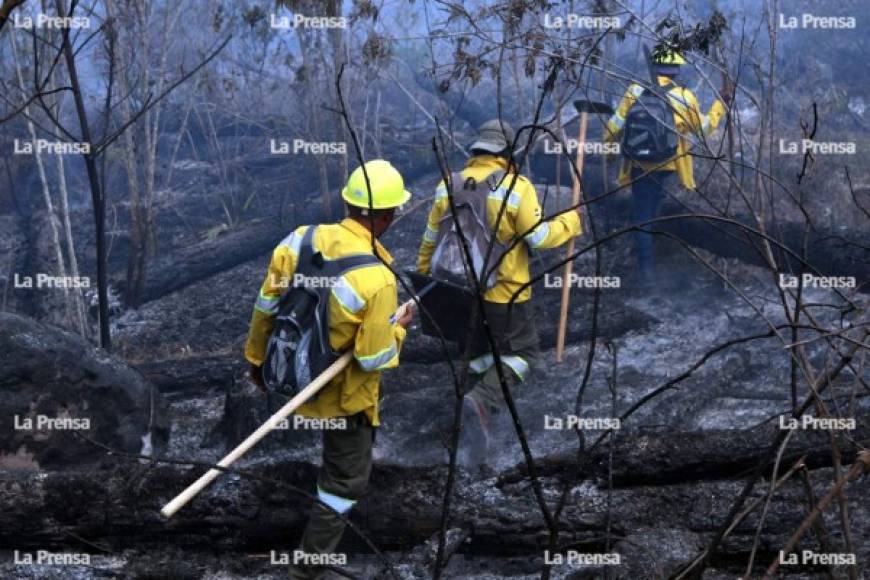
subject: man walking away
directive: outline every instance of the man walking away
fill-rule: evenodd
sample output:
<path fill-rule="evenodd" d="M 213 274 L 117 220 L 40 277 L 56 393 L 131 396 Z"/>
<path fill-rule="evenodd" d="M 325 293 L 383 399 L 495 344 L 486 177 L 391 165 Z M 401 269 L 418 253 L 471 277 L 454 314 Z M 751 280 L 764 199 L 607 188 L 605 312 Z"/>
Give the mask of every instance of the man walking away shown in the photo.
<path fill-rule="evenodd" d="M 702 139 L 715 130 L 726 111 L 725 104 L 717 98 L 706 115 L 701 112 L 695 95 L 688 89 L 677 85 L 674 81 L 685 61 L 682 55 L 676 52 L 663 52 L 653 57 L 652 68 L 672 113 L 673 123 L 659 128 L 665 133 L 670 133 L 674 139 L 674 149 L 663 159 L 653 161 L 657 152 L 653 149 L 635 149 L 626 140 L 642 131 L 633 130 L 635 121 L 640 125 L 647 110 L 654 107 L 655 100 L 664 101 L 637 83 L 630 84 L 616 111 L 608 121 L 605 139 L 612 142 L 622 138 L 623 158 L 618 180 L 621 186 L 632 183 L 632 202 L 631 223 L 636 224 L 657 218 L 674 172 L 678 175 L 681 185 L 690 190 L 695 189 L 692 160 L 690 154 L 692 137 Z M 652 234 L 638 230 L 633 236 L 639 280 L 643 283 L 650 283 L 654 269 Z M 727 84 L 720 92 L 726 103 L 730 103 L 734 90 Z M 662 138 L 655 141 L 663 147 L 668 138 Z"/>
<path fill-rule="evenodd" d="M 341 418 L 335 424 L 344 428 L 324 430 L 322 463 L 317 484 L 318 503 L 314 504 L 301 543 L 302 564 L 291 568 L 292 578 L 320 578 L 326 571 L 316 563 L 342 561 L 334 555 L 346 525 L 335 513 L 347 514 L 365 492 L 372 466 L 372 447 L 379 420 L 379 383 L 381 371 L 398 366 L 400 349 L 413 313 L 409 308 L 398 320 L 393 320 L 397 307 L 397 285 L 395 277 L 387 267 L 377 262 L 346 271 L 333 283 L 329 297 L 329 344 L 337 352 L 353 349 L 354 360 L 311 401 L 299 407 L 297 414 L 324 419 Z M 370 191 L 361 166 L 352 173 L 342 193 L 348 217 L 339 223 L 299 227 L 276 247 L 253 312 L 245 353 L 252 379 L 262 388 L 262 368 L 266 346 L 285 281 L 293 280 L 304 239 L 309 239 L 319 260 L 334 260 L 360 254 L 372 255 L 373 238 L 379 238 L 390 226 L 397 208 L 409 199 L 402 177 L 386 160 L 374 160 L 365 164 Z M 393 259 L 375 239 L 376 255 L 387 264 Z M 306 237 L 309 228 L 314 228 L 313 235 Z"/>
<path fill-rule="evenodd" d="M 569 211 L 542 222 L 542 211 L 534 185 L 523 176 L 518 176 L 512 190 L 508 191 L 518 171 L 512 157 L 514 131 L 507 123 L 495 118 L 481 125 L 477 139 L 470 147 L 472 156 L 461 173 L 462 182 L 472 180 L 479 185 L 480 195 L 486 196 L 487 219 L 490 229 L 494 229 L 503 200 L 508 199 L 496 233 L 498 243 L 509 244 L 521 235 L 523 240 L 506 253 L 498 269 L 495 284 L 485 292 L 485 315 L 497 344 L 503 365 L 502 370 L 511 385 L 528 380 L 532 366 L 539 355 L 539 342 L 531 301 L 531 289 L 527 288 L 518 294 L 509 317 L 509 302 L 520 286 L 530 280 L 529 265 L 530 249 L 556 248 L 581 233 L 581 222 L 578 211 Z M 488 446 L 490 419 L 503 405 L 503 395 L 489 342 L 479 321 L 470 364 L 472 383 L 464 399 L 463 416 L 464 449 L 469 463 L 476 464 L 483 460 Z M 450 209 L 445 182 L 438 185 L 418 255 L 417 271 L 428 275 L 442 216 L 449 218 Z M 497 177 L 489 181 L 501 184 L 493 190 L 486 180 L 493 176 Z"/>

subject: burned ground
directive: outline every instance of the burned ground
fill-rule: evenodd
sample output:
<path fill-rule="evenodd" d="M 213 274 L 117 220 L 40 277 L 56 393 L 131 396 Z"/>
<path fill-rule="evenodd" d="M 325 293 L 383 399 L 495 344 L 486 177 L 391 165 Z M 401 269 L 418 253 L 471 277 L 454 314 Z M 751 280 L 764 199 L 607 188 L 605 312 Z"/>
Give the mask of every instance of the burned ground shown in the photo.
<path fill-rule="evenodd" d="M 561 526 L 564 541 L 589 549 L 611 549 L 623 555 L 622 577 L 642 578 L 669 574 L 697 554 L 722 522 L 746 475 L 763 457 L 778 432 L 778 418 L 790 413 L 789 366 L 780 341 L 767 337 L 736 344 L 697 364 L 713 347 L 741 337 L 765 334 L 769 329 L 748 302 L 675 243 L 664 240 L 658 246 L 661 280 L 642 291 L 628 284 L 601 292 L 595 358 L 580 412 L 585 417 L 617 417 L 651 391 L 691 372 L 624 420 L 614 441 L 591 448 L 602 431 L 586 430 L 582 457 L 575 431 L 547 429 L 545 416 L 563 418 L 575 412 L 575 400 L 591 341 L 592 291 L 574 292 L 565 362 L 556 365 L 553 351 L 559 290 L 538 284 L 533 291 L 543 353 L 532 380 L 513 391 L 545 495 L 554 505 L 566 485 L 569 493 Z M 293 549 L 310 500 L 278 483 L 227 474 L 169 522 L 160 519 L 157 509 L 190 481 L 198 468 L 119 461 L 117 467 L 89 473 L 20 474 L 3 480 L 4 534 L 22 549 L 46 544 L 73 545 L 81 537 L 113 554 L 94 558 L 96 568 L 136 575 L 168 565 L 178 577 L 269 577 L 279 573 L 264 554 Z M 241 354 L 252 303 L 267 260 L 263 255 L 207 277 L 128 312 L 115 322 L 116 349 L 165 395 L 171 419 L 168 458 L 214 462 L 278 407 L 239 377 L 244 366 Z M 382 422 L 375 450 L 376 462 L 369 493 L 352 517 L 405 577 L 423 577 L 440 524 L 454 396 L 452 377 L 440 343 L 413 328 L 399 368 L 384 375 Z M 448 577 L 515 578 L 535 576 L 547 538 L 512 424 L 504 414 L 497 421 L 494 445 L 484 467 L 459 470 L 450 529 L 460 541 L 446 571 Z M 237 467 L 311 492 L 320 455 L 317 435 L 291 430 L 274 433 Z M 795 479 L 775 493 L 759 536 L 758 558 L 766 565 L 803 517 L 804 485 Z M 858 428 L 840 441 L 842 463 L 854 462 L 856 450 L 870 437 L 868 399 L 853 387 L 862 377 L 847 368 L 831 387 L 826 399 L 846 416 L 858 417 Z M 825 436 L 796 436 L 778 466 L 779 475 L 804 456 L 807 482 L 821 498 L 833 482 L 832 459 Z M 774 325 L 784 323 L 763 268 L 700 251 L 705 258 L 723 267 Z M 714 557 L 709 577 L 731 577 L 741 569 L 752 546 L 758 520 L 754 513 L 731 533 Z M 385 241 L 400 264 L 412 264 L 425 214 L 423 207 L 401 219 Z M 342 546 L 354 556 L 353 573 L 380 577 L 380 562 L 360 538 L 348 531 Z M 602 254 L 604 272 L 631 281 L 628 240 L 622 237 Z M 870 538 L 864 503 L 856 500 L 868 492 L 866 478 L 849 488 L 853 537 Z M 602 573 L 602 568 L 555 566 L 554 576 L 577 578 Z M 819 305 L 810 311 L 819 324 L 838 324 L 836 310 Z M 805 299 L 821 305 L 835 299 L 831 291 L 815 290 Z M 83 516 L 81 510 L 97 497 L 104 498 L 99 515 Z M 595 268 L 589 253 L 578 261 L 578 271 L 589 275 Z M 825 350 L 818 342 L 808 345 L 809 357 L 820 362 Z M 558 258 L 557 252 L 543 252 L 535 261 L 536 269 Z M 748 501 L 763 498 L 768 479 L 758 482 Z M 23 486 L 37 492 L 23 504 L 15 491 Z M 67 490 L 75 490 L 79 508 L 70 510 Z M 869 557 L 867 542 L 860 544 L 860 559 Z M 825 541 L 836 546 L 843 540 L 833 533 Z M 824 573 L 802 570 L 800 578 Z M 801 545 L 816 546 L 814 536 Z M 839 516 L 827 513 L 832 526 Z"/>

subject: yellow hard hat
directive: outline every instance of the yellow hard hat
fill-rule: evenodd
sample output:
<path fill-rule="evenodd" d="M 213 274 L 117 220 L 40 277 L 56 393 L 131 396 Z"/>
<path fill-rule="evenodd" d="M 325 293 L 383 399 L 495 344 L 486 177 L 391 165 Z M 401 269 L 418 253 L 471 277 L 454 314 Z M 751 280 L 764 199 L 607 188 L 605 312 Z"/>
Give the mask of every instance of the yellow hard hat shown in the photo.
<path fill-rule="evenodd" d="M 411 193 L 404 188 L 404 181 L 401 175 L 388 161 L 381 159 L 375 159 L 364 164 L 365 174 L 362 165 L 353 171 L 342 191 L 342 197 L 348 204 L 362 208 L 385 209 L 397 207 L 405 203 L 410 199 Z M 371 190 L 371 201 L 370 203 L 366 179 L 367 174 Z"/>
<path fill-rule="evenodd" d="M 657 64 L 668 65 L 682 65 L 686 63 L 682 55 L 676 51 L 664 51 L 653 57 L 653 62 Z"/>

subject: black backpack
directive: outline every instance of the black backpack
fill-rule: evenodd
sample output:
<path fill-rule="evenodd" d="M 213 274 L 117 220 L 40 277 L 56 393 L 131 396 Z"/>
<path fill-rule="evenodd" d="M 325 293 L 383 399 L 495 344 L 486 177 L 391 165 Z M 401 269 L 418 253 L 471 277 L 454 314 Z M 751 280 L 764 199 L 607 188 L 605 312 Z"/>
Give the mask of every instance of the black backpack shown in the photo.
<path fill-rule="evenodd" d="M 670 97 L 657 87 L 653 89 L 644 88 L 627 114 L 623 132 L 622 151 L 625 156 L 632 160 L 648 162 L 664 162 L 676 156 L 678 143 L 678 136 L 674 121 L 674 110 L 670 102 Z"/>
<path fill-rule="evenodd" d="M 456 216 L 455 221 L 451 210 L 446 211 L 441 218 L 430 264 L 430 271 L 433 278 L 468 287 L 469 282 L 465 267 L 466 258 L 456 226 L 457 220 L 469 246 L 475 280 L 479 280 L 490 241 L 493 240 L 493 248 L 488 264 L 490 271 L 485 281 L 487 290 L 496 284 L 497 273 L 493 267 L 510 246 L 499 242 L 488 222 L 487 211 L 487 197 L 501 183 L 501 188 L 507 188 L 512 178 L 501 179 L 506 173 L 499 170 L 488 176 L 481 188 L 473 178 L 465 179 L 458 173 L 452 174 L 450 179 Z"/>
<path fill-rule="evenodd" d="M 327 261 L 320 252 L 315 251 L 312 241 L 316 226 L 309 226 L 303 236 L 293 282 L 282 295 L 267 344 L 265 359 L 262 368 L 263 380 L 269 390 L 290 397 L 295 395 L 334 362 L 341 355 L 332 350 L 329 343 L 329 297 L 333 285 L 337 283 L 342 275 L 353 269 L 379 264 L 379 260 L 372 254 L 359 254 Z"/>

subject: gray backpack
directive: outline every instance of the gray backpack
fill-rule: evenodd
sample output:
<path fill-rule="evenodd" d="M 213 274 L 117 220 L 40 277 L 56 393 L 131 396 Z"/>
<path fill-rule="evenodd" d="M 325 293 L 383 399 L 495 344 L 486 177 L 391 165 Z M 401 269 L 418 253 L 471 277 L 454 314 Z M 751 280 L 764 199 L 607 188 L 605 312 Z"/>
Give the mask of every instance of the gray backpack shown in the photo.
<path fill-rule="evenodd" d="M 329 284 L 310 286 L 293 284 L 282 294 L 267 345 L 263 368 L 263 378 L 268 390 L 289 397 L 294 396 L 336 360 L 341 355 L 332 350 L 329 343 L 329 297 L 332 289 Z M 327 280 L 335 280 L 351 270 L 380 264 L 378 258 L 370 254 L 357 254 L 327 261 L 313 246 L 313 237 L 317 226 L 311 225 L 305 232 L 301 243 L 298 262 L 295 272 L 304 278 L 321 278 Z"/>
<path fill-rule="evenodd" d="M 645 88 L 627 113 L 623 131 L 622 150 L 625 156 L 633 160 L 645 162 L 665 162 L 675 157 L 678 150 L 678 135 L 674 122 L 674 112 L 668 93 L 660 86 Z"/>
<path fill-rule="evenodd" d="M 491 288 L 497 283 L 497 273 L 494 266 L 508 249 L 509 245 L 499 242 L 488 222 L 487 215 L 487 198 L 499 185 L 506 172 L 500 170 L 493 173 L 480 185 L 473 178 L 465 179 L 458 173 L 452 174 L 450 179 L 454 206 L 456 213 L 455 219 L 450 209 L 443 214 L 439 223 L 435 246 L 430 265 L 430 271 L 433 278 L 467 287 L 476 285 L 482 274 L 483 264 L 490 241 L 493 240 L 493 247 L 487 266 L 488 272 L 484 282 L 486 290 Z M 466 268 L 466 257 L 460 238 L 459 231 L 464 235 L 468 244 L 472 260 L 471 268 L 475 279 L 474 285 L 470 283 Z M 505 178 L 500 187 L 507 188 L 510 180 Z M 455 227 L 458 221 L 460 228 Z"/>

